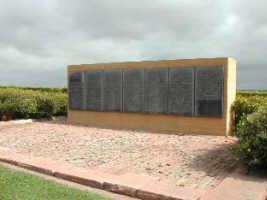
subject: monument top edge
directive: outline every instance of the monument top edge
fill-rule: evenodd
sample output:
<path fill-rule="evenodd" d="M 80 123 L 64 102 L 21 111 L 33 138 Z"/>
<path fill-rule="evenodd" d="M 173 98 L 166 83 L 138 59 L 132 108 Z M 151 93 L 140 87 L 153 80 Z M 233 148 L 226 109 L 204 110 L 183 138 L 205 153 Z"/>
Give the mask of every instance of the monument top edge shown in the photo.
<path fill-rule="evenodd" d="M 127 66 L 131 67 L 138 66 L 158 67 L 157 65 L 165 66 L 180 65 L 213 65 L 226 64 L 230 61 L 236 62 L 236 59 L 232 57 L 216 57 L 212 58 L 196 58 L 176 59 L 171 59 L 151 60 L 147 60 L 131 61 L 111 62 L 100 62 L 84 64 L 78 64 L 68 65 L 68 69 L 71 70 L 87 68 L 96 67 L 107 67 L 111 66 L 123 67 Z"/>

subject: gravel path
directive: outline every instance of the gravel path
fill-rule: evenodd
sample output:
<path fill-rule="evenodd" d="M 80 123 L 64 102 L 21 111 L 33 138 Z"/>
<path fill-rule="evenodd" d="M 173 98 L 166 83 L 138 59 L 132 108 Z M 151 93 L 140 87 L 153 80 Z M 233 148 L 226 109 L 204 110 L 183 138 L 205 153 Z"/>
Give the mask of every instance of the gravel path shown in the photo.
<path fill-rule="evenodd" d="M 72 125 L 68 124 L 63 120 L 56 121 L 47 121 L 27 123 L 0 123 L 0 148 L 9 149 L 17 153 L 30 154 L 34 156 L 46 157 L 67 162 L 72 165 L 85 168 L 97 168 L 110 173 L 119 174 L 131 172 L 155 177 L 158 181 L 162 181 L 177 185 L 179 187 L 190 187 L 199 188 L 216 186 L 227 174 L 236 162 L 234 154 L 234 149 L 237 139 L 230 137 L 196 135 L 158 134 L 146 132 L 140 132 L 104 129 Z"/>

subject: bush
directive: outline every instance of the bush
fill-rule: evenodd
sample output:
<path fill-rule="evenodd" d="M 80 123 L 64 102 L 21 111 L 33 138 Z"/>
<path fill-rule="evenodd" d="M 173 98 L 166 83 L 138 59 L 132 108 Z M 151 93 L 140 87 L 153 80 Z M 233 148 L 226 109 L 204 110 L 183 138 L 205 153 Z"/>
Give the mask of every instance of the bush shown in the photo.
<path fill-rule="evenodd" d="M 14 117 L 16 108 L 15 108 L 13 103 L 11 102 L 5 101 L 7 102 L 0 103 L 0 111 L 1 119 L 6 120 L 12 119 Z"/>
<path fill-rule="evenodd" d="M 41 90 L 34 90 L 18 88 L 14 87 L 10 88 L 4 87 L 0 87 L 0 121 L 1 119 L 5 120 L 23 118 L 49 118 L 55 115 L 66 115 L 67 111 L 67 104 L 68 98 L 66 92 L 55 92 L 59 90 L 57 87 L 54 91 L 52 88 L 46 89 L 50 92 L 47 92 L 45 89 Z"/>
<path fill-rule="evenodd" d="M 233 126 L 234 124 L 233 131 L 233 135 L 239 136 L 238 135 L 238 125 L 242 117 L 247 116 L 247 115 L 257 111 L 261 105 L 262 106 L 267 105 L 267 96 L 255 95 L 250 94 L 250 96 L 247 96 L 239 93 L 237 96 L 233 109 L 235 116 Z"/>
<path fill-rule="evenodd" d="M 0 105 L 1 118 L 3 118 L 7 120 L 17 118 L 29 118 L 32 114 L 36 112 L 36 101 L 28 95 L 23 94 L 16 90 L 15 90 L 11 92 L 7 91 L 2 91 L 2 93 L 0 93 Z"/>
<path fill-rule="evenodd" d="M 233 130 L 233 134 L 239 138 L 239 141 L 237 149 L 239 159 L 250 168 L 256 168 L 267 167 L 267 93 L 258 91 L 247 91 L 243 92 L 239 92 L 236 99 L 234 107 L 235 119 Z"/>
<path fill-rule="evenodd" d="M 250 168 L 263 168 L 267 167 L 267 106 L 265 105 L 259 107 L 256 111 L 250 114 L 242 116 L 237 126 L 239 140 L 238 151 L 238 155 L 241 160 Z"/>
<path fill-rule="evenodd" d="M 53 115 L 58 116 L 66 115 L 68 102 L 67 94 L 61 93 L 56 93 L 52 95 L 54 100 L 55 107 L 55 111 L 54 111 Z"/>
<path fill-rule="evenodd" d="M 46 95 L 36 95 L 35 97 L 37 101 L 37 111 L 35 117 L 36 118 L 51 118 L 55 112 L 55 104 L 52 97 L 50 97 Z"/>
<path fill-rule="evenodd" d="M 31 97 L 27 95 L 28 96 L 21 96 L 18 98 L 17 99 L 17 103 L 15 105 L 17 109 L 15 115 L 16 113 L 16 118 L 31 118 L 37 111 L 37 105 L 38 103 L 36 99 Z"/>

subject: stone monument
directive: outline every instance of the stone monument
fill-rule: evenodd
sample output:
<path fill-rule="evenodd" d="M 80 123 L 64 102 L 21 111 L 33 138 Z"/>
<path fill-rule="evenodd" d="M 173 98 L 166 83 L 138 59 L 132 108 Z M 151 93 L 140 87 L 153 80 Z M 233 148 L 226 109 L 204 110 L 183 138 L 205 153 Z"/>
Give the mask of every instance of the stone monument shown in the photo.
<path fill-rule="evenodd" d="M 231 130 L 231 107 L 234 101 L 236 93 L 236 61 L 231 58 L 202 58 L 198 59 L 169 60 L 132 62 L 72 65 L 68 67 L 69 106 L 68 121 L 87 125 L 107 128 L 126 129 L 145 130 L 169 132 L 223 135 L 228 135 Z"/>

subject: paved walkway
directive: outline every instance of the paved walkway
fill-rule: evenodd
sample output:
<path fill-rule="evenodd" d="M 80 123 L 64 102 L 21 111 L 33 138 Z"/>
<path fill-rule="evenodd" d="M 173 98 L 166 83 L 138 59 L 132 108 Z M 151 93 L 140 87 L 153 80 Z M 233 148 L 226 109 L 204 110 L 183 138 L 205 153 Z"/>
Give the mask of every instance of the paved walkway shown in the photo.
<path fill-rule="evenodd" d="M 236 163 L 236 161 L 233 151 L 235 145 L 236 139 L 230 137 L 210 136 L 158 134 L 145 132 L 123 131 L 94 128 L 67 124 L 63 119 L 59 121 L 48 121 L 28 123 L 8 123 L 0 125 L 0 149 L 9 149 L 16 153 L 20 153 L 40 157 L 48 158 L 65 162 L 73 166 L 88 169 L 98 169 L 104 172 L 118 175 L 128 173 L 151 176 L 160 182 L 165 182 L 178 187 L 188 187 L 198 189 L 208 189 L 214 187 L 226 176 Z"/>
<path fill-rule="evenodd" d="M 0 122 L 0 161 L 8 163 L 59 178 L 106 190 L 144 199 L 166 199 L 174 200 L 183 199 L 198 200 L 223 199 L 266 200 L 267 190 L 267 177 L 262 176 L 247 175 L 244 170 L 235 167 L 237 162 L 234 153 L 236 139 L 229 137 L 167 134 L 158 134 L 145 132 L 123 131 L 93 128 L 68 124 L 63 120 L 34 122 L 30 121 L 22 121 Z M 118 195 L 118 199 L 124 198 Z"/>
<path fill-rule="evenodd" d="M 160 183 L 148 176 L 144 176 L 128 173 L 121 175 L 114 175 L 97 170 L 87 170 L 75 167 L 56 161 L 48 159 L 34 157 L 29 155 L 17 154 L 11 151 L 0 151 L 0 162 L 7 163 L 34 171 L 47 175 L 77 183 L 95 188 L 129 196 L 145 200 L 214 200 L 212 199 L 221 200 L 227 199 L 244 200 L 267 200 L 267 175 L 266 171 L 262 171 L 262 173 L 254 174 L 246 174 L 246 171 L 238 166 L 233 172 L 228 174 L 224 180 L 214 188 L 209 190 L 188 188 L 188 187 L 181 188 L 168 184 Z M 126 199 L 122 196 L 118 196 L 114 199 Z"/>

